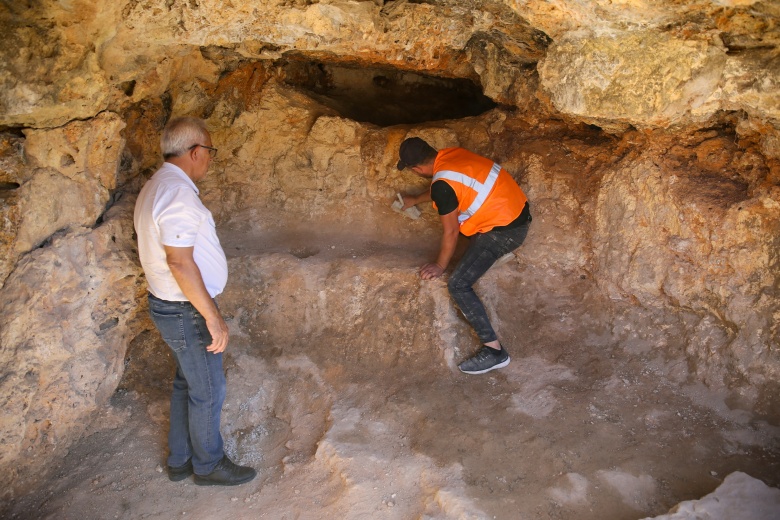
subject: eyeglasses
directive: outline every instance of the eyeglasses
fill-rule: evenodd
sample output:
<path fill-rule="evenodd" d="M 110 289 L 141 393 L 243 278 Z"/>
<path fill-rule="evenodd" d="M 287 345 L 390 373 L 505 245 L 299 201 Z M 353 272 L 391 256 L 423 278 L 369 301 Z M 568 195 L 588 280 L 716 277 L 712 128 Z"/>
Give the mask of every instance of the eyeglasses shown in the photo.
<path fill-rule="evenodd" d="M 216 158 L 218 150 L 217 148 L 207 146 L 200 144 L 195 144 L 188 148 L 188 150 L 192 150 L 196 148 L 197 147 L 201 147 L 207 149 L 209 152 L 209 154 L 212 159 Z"/>

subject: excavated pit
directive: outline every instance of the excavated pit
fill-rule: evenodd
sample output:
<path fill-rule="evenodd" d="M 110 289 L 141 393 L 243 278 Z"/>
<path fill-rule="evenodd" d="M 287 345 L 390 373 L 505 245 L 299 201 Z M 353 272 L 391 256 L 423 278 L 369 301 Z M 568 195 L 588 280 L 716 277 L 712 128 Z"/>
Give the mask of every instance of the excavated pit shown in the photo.
<path fill-rule="evenodd" d="M 379 244 L 360 248 L 370 237 L 310 239 L 304 251 L 293 242 L 263 244 L 250 251 L 236 244 L 259 243 L 263 238 L 224 234 L 232 281 L 219 302 L 232 334 L 225 360 L 228 388 L 222 427 L 229 455 L 258 469 L 259 479 L 239 489 L 211 490 L 161 481 L 172 359 L 154 330 L 141 334 L 129 349 L 125 374 L 97 433 L 78 443 L 45 488 L 19 503 L 10 518 L 59 518 L 75 512 L 84 517 L 125 518 L 162 517 L 216 518 L 224 516 L 282 518 L 537 518 L 630 519 L 666 511 L 670 504 L 708 494 L 726 474 L 739 470 L 772 484 L 779 455 L 772 447 L 778 429 L 748 412 L 728 409 L 722 395 L 679 379 L 679 360 L 663 358 L 645 347 L 650 338 L 634 335 L 648 316 L 624 314 L 620 334 L 605 317 L 613 309 L 585 275 L 562 279 L 529 264 L 522 254 L 491 270 L 477 285 L 514 360 L 506 369 L 479 378 L 458 373 L 454 363 L 474 350 L 476 340 L 451 304 L 443 281 L 421 282 L 415 272 L 420 259 L 436 249 L 421 243 L 410 251 Z M 153 500 L 162 485 L 178 491 Z"/>

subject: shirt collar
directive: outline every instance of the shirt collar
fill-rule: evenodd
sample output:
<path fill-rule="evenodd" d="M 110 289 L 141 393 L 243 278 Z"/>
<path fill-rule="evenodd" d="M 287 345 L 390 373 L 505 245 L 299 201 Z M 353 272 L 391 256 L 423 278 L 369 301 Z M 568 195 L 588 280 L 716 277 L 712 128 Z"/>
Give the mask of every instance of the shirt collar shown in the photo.
<path fill-rule="evenodd" d="M 195 193 L 199 195 L 199 190 L 195 184 L 189 176 L 179 167 L 174 164 L 169 162 L 165 162 L 162 167 L 168 171 L 175 174 L 180 177 L 188 183 L 195 192 Z"/>

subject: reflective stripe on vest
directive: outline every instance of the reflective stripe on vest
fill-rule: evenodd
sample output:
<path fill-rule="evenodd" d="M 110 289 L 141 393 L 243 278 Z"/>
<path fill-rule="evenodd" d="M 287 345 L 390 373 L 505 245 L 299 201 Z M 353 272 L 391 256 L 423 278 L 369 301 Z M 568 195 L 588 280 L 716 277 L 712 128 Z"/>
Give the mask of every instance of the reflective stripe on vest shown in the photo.
<path fill-rule="evenodd" d="M 433 182 L 444 179 L 460 183 L 476 191 L 477 195 L 466 211 L 458 215 L 459 224 L 461 225 L 480 209 L 483 204 L 492 190 L 498 177 L 501 167 L 498 163 L 494 163 L 484 183 L 481 183 L 475 179 L 462 173 L 449 170 L 443 170 L 436 173 L 433 178 Z"/>

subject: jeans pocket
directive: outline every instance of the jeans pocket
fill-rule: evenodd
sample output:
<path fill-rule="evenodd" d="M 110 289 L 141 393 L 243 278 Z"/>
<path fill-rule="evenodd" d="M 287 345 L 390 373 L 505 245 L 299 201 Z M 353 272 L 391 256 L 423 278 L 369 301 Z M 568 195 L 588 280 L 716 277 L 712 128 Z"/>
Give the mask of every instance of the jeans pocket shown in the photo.
<path fill-rule="evenodd" d="M 508 245 L 510 252 L 515 250 L 521 246 L 524 242 L 526 238 L 528 233 L 529 227 L 528 223 L 526 223 L 514 229 L 512 234 L 508 238 Z"/>
<path fill-rule="evenodd" d="M 150 309 L 151 317 L 166 344 L 175 352 L 180 352 L 185 349 L 186 344 L 184 330 L 184 317 L 182 313 L 174 314 L 162 314 Z"/>

